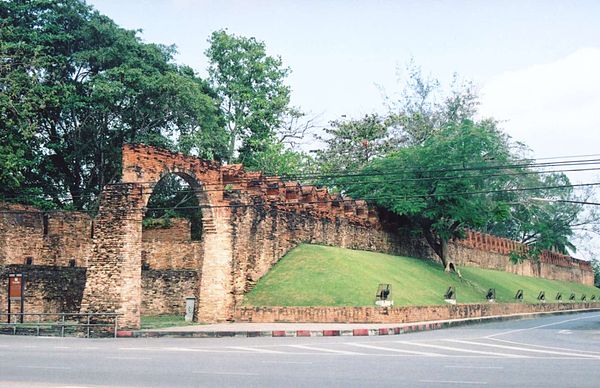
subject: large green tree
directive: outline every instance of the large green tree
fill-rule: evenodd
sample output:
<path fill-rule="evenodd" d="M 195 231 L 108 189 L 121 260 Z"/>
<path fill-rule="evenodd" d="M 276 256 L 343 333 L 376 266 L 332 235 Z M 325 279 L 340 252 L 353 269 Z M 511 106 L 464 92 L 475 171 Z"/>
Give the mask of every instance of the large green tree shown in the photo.
<path fill-rule="evenodd" d="M 123 29 L 79 0 L 23 0 L 0 2 L 0 54 L 2 61 L 0 68 L 0 121 L 3 150 L 8 148 L 11 157 L 0 159 L 7 172 L 0 174 L 0 192 L 6 198 L 21 193 L 24 187 L 38 187 L 57 207 L 71 204 L 78 209 L 93 206 L 101 187 L 118 176 L 121 145 L 125 142 L 142 142 L 176 149 L 178 142 L 183 151 L 206 157 L 223 158 L 228 138 L 223 128 L 217 99 L 207 83 L 195 76 L 191 69 L 173 63 L 174 48 L 142 42 L 134 32 Z"/>
<path fill-rule="evenodd" d="M 283 66 L 281 58 L 267 55 L 265 44 L 254 38 L 248 38 L 229 33 L 224 30 L 214 31 L 209 40 L 210 46 L 206 52 L 210 65 L 208 70 L 212 87 L 216 90 L 221 100 L 221 108 L 225 117 L 229 140 L 226 156 L 228 162 L 238 161 L 251 167 L 254 153 L 268 151 L 287 116 L 294 113 L 290 106 L 290 88 L 284 82 L 289 73 L 289 68 Z"/>
<path fill-rule="evenodd" d="M 459 124 L 452 124 L 438 130 L 421 144 L 402 148 L 389 156 L 375 160 L 362 171 L 363 179 L 359 182 L 354 178 L 340 181 L 347 193 L 355 197 L 368 199 L 404 218 L 411 229 L 421 233 L 447 269 L 451 262 L 447 243 L 452 239 L 461 237 L 465 227 L 481 227 L 491 220 L 504 218 L 507 214 L 505 206 L 486 194 L 464 194 L 504 188 L 508 178 L 492 176 L 484 167 L 494 164 L 504 164 L 511 161 L 512 155 L 508 138 L 490 121 L 476 122 L 465 120 Z"/>

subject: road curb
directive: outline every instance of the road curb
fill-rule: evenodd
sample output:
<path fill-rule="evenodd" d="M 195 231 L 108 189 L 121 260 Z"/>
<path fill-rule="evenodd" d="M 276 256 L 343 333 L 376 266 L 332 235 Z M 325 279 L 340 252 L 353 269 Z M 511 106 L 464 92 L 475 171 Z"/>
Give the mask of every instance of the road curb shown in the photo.
<path fill-rule="evenodd" d="M 596 311 L 600 310 L 599 308 L 555 311 L 485 317 L 480 317 L 416 323 L 394 324 L 382 324 L 377 328 L 332 329 L 322 330 L 300 330 L 246 331 L 180 331 L 158 330 L 123 330 L 117 332 L 117 337 L 152 338 L 160 337 L 179 338 L 212 338 L 235 337 L 310 337 L 359 336 L 374 336 L 397 335 L 425 331 L 437 330 L 480 323 L 509 320 L 535 318 L 544 316 L 569 314 Z"/>

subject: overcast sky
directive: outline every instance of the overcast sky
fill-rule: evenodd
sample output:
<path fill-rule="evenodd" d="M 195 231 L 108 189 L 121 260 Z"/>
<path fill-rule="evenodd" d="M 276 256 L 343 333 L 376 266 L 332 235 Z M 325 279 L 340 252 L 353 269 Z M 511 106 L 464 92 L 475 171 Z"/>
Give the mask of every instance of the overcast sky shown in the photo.
<path fill-rule="evenodd" d="M 124 27 L 143 30 L 141 36 L 145 41 L 178 45 L 178 62 L 193 66 L 201 76 L 206 76 L 207 62 L 204 53 L 210 32 L 224 28 L 235 34 L 254 37 L 265 42 L 270 54 L 280 55 L 293 72 L 288 81 L 292 88 L 292 103 L 313 114 L 321 114 L 322 125 L 339 116 L 358 117 L 367 113 L 384 110 L 379 84 L 390 94 L 398 90 L 397 69 L 403 69 L 411 58 L 427 72 L 447 83 L 455 72 L 479 85 L 482 98 L 481 113 L 503 121 L 503 128 L 516 139 L 529 145 L 537 157 L 600 153 L 600 1 L 282 1 L 120 0 L 91 0 L 92 5 Z M 573 181 L 589 180 L 595 176 L 571 174 Z"/>

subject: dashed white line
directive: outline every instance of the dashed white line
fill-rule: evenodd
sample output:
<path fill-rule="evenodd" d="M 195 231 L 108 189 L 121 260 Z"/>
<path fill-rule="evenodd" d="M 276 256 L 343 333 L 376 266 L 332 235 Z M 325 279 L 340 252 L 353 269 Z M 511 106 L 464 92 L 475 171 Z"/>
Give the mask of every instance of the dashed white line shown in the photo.
<path fill-rule="evenodd" d="M 262 361 L 262 363 L 271 364 L 313 364 L 313 362 L 305 361 Z"/>
<path fill-rule="evenodd" d="M 494 341 L 513 344 L 522 346 L 537 347 L 535 348 L 550 349 L 563 351 L 567 351 L 583 353 L 588 353 L 600 356 L 600 352 L 581 350 L 568 348 L 556 347 L 538 345 L 518 342 L 493 338 L 489 338 L 489 339 Z"/>
<path fill-rule="evenodd" d="M 427 347 L 446 350 L 458 352 L 461 352 L 477 354 L 491 355 L 504 357 L 511 358 L 530 358 L 527 356 L 518 355 L 503 353 L 491 352 L 481 351 L 466 349 L 452 347 L 440 345 L 427 344 L 414 342 L 396 341 L 396 342 L 408 345 Z"/>
<path fill-rule="evenodd" d="M 338 350 L 323 348 L 309 346 L 299 345 L 287 345 L 287 346 L 300 349 L 307 350 L 332 353 L 348 355 L 366 355 L 363 353 L 355 352 Z"/>
<path fill-rule="evenodd" d="M 17 365 L 19 366 L 14 366 L 15 368 L 34 369 L 39 369 L 58 370 L 69 370 L 72 368 L 68 367 L 50 366 L 29 366 Z"/>
<path fill-rule="evenodd" d="M 494 366 L 480 366 L 462 365 L 447 365 L 443 366 L 446 368 L 463 369 L 495 369 L 499 370 L 504 369 L 504 367 Z"/>
<path fill-rule="evenodd" d="M 575 321 L 600 317 L 600 315 L 591 315 L 593 316 L 580 317 L 551 323 L 537 326 L 528 328 L 518 329 L 498 333 L 487 336 L 484 338 L 490 338 L 524 331 L 533 330 L 546 327 L 554 326 L 569 322 Z"/>
<path fill-rule="evenodd" d="M 487 385 L 488 383 L 489 382 L 479 381 L 464 381 L 444 380 L 419 380 L 419 382 L 426 383 L 430 383 L 451 384 L 458 384 L 462 385 L 466 384 L 479 385 Z"/>
<path fill-rule="evenodd" d="M 226 375 L 237 376 L 235 375 L 242 376 L 256 376 L 260 375 L 258 373 L 236 372 L 225 372 L 205 371 L 194 371 L 191 373 L 197 374 L 218 375 Z"/>
<path fill-rule="evenodd" d="M 472 341 L 458 340 L 448 339 L 449 342 L 480 346 L 484 346 L 497 348 L 504 349 L 531 352 L 547 354 L 554 354 L 564 356 L 572 356 L 584 358 L 591 358 L 600 359 L 600 356 L 597 356 L 588 354 L 565 352 L 561 352 L 549 350 L 543 350 L 526 348 L 518 346 L 511 346 L 478 342 Z"/>
<path fill-rule="evenodd" d="M 239 346 L 229 346 L 228 348 L 232 349 L 241 350 L 258 353 L 273 354 L 285 354 L 285 352 L 278 351 L 260 348 L 245 347 Z"/>
<path fill-rule="evenodd" d="M 383 347 L 358 343 L 344 343 L 347 345 L 365 348 L 370 349 L 388 351 L 408 354 L 425 356 L 434 357 L 444 357 L 445 355 L 437 353 L 424 352 L 409 350 L 394 348 Z"/>
<path fill-rule="evenodd" d="M 107 358 L 105 359 L 122 360 L 151 360 L 151 358 L 145 357 L 131 357 L 113 356 L 109 356 L 104 358 Z"/>

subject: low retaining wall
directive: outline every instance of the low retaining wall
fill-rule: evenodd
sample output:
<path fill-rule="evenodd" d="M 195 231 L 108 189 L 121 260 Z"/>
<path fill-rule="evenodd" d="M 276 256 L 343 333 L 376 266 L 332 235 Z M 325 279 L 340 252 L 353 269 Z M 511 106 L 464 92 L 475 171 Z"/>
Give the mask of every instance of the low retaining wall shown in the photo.
<path fill-rule="evenodd" d="M 245 307 L 237 308 L 235 314 L 235 322 L 272 323 L 276 322 L 313 323 L 403 323 L 432 321 L 453 319 L 474 318 L 503 315 L 559 311 L 567 310 L 600 308 L 600 302 L 594 303 L 558 303 L 536 304 L 506 303 L 469 304 L 426 306 L 394 307 L 390 308 L 370 307 Z"/>

